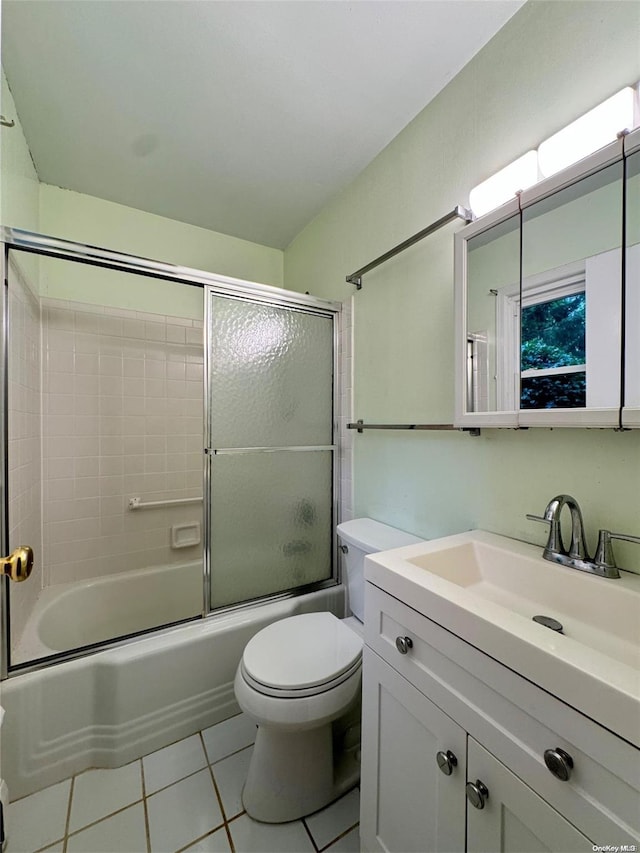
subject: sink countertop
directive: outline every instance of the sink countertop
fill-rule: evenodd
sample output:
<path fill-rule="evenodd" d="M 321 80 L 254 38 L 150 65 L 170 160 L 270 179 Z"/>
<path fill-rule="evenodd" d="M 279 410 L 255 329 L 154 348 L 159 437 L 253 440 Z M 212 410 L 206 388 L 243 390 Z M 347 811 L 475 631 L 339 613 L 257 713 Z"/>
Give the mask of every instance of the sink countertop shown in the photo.
<path fill-rule="evenodd" d="M 640 748 L 640 575 L 623 571 L 619 579 L 606 579 L 543 560 L 540 547 L 481 530 L 476 530 L 367 556 L 365 564 L 365 579 Z M 531 620 L 537 614 L 551 616 L 563 624 L 565 634 L 559 634 Z"/>

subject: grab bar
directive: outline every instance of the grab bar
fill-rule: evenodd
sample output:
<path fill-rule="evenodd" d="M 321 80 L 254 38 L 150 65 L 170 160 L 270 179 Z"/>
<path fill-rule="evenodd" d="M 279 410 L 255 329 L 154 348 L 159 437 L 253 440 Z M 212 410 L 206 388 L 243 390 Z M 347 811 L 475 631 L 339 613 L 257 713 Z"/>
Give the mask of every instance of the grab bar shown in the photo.
<path fill-rule="evenodd" d="M 134 510 L 158 507 L 163 506 L 170 506 L 183 505 L 202 502 L 203 498 L 201 497 L 194 497 L 169 500 L 151 501 L 143 502 L 139 496 L 129 498 L 128 503 L 128 510 Z"/>

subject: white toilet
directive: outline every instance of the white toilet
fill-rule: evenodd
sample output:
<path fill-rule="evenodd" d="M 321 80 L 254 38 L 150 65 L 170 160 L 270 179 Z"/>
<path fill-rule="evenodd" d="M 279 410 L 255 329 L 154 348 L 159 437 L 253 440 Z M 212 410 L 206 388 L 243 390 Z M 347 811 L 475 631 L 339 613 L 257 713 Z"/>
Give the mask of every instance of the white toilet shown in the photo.
<path fill-rule="evenodd" d="M 366 554 L 420 542 L 417 537 L 370 519 L 356 519 L 338 525 L 337 531 L 345 557 L 349 608 L 354 615 L 342 621 L 329 612 L 308 613 L 283 619 L 262 629 L 247 644 L 235 680 L 235 694 L 240 707 L 259 726 L 243 795 L 243 803 L 248 815 L 257 820 L 270 823 L 292 821 L 322 808 L 359 782 L 359 742 L 348 735 L 359 722 L 364 606 L 364 561 Z"/>

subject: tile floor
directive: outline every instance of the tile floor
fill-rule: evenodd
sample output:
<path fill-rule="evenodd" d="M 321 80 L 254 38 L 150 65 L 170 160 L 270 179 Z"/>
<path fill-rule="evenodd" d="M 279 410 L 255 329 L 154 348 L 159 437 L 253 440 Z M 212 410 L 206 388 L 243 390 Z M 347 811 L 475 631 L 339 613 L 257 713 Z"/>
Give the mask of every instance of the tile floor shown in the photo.
<path fill-rule="evenodd" d="M 175 853 L 319 853 L 357 853 L 359 849 L 359 790 L 353 790 L 332 805 L 302 820 L 274 826 L 253 821 L 243 810 L 241 795 L 255 736 L 255 726 L 241 714 L 120 768 L 89 770 L 8 805 L 7 822 L 8 843 L 4 853 Z"/>

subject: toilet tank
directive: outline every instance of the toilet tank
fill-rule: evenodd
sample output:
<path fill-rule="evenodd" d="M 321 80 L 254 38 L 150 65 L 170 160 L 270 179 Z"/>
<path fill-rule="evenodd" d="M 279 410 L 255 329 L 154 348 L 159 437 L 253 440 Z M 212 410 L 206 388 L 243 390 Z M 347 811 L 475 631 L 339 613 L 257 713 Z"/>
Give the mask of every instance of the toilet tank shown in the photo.
<path fill-rule="evenodd" d="M 364 560 L 366 555 L 421 542 L 425 540 L 385 524 L 366 517 L 343 522 L 337 526 L 337 533 L 342 546 L 346 546 L 347 550 L 344 554 L 344 564 L 346 568 L 349 606 L 352 613 L 360 622 L 364 622 Z"/>

